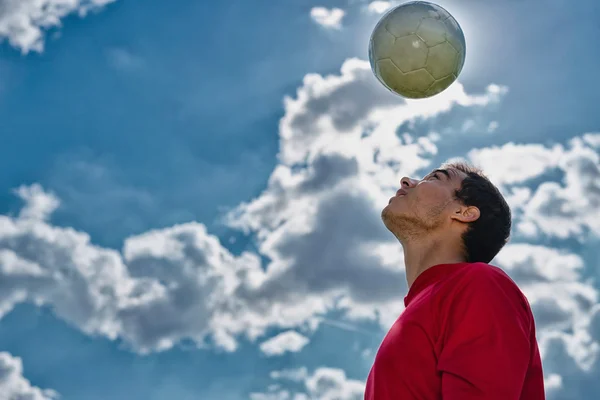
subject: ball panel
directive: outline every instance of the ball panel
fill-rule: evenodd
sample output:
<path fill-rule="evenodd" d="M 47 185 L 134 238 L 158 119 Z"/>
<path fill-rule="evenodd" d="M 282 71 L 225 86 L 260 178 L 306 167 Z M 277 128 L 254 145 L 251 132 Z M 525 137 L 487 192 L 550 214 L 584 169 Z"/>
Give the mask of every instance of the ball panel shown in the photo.
<path fill-rule="evenodd" d="M 453 74 L 452 74 L 440 79 L 439 79 L 432 83 L 432 85 L 425 91 L 425 95 L 429 97 L 438 94 L 446 89 L 455 81 L 457 77 Z"/>
<path fill-rule="evenodd" d="M 408 4 L 401 5 L 389 12 L 387 16 L 384 16 L 383 23 L 384 27 L 394 36 L 398 38 L 412 34 L 417 30 L 421 19 L 427 16 L 419 8 L 410 3 Z"/>
<path fill-rule="evenodd" d="M 435 4 L 425 1 L 415 1 L 408 3 L 404 3 L 407 5 L 411 5 L 418 9 L 424 18 L 425 17 L 437 19 L 441 19 L 445 18 L 444 14 L 439 12 L 444 10 L 439 6 Z"/>
<path fill-rule="evenodd" d="M 421 69 L 404 74 L 394 64 L 390 59 L 383 59 L 376 62 L 375 70 L 378 78 L 385 87 L 394 92 L 408 98 L 422 98 L 427 97 L 426 90 L 434 83 L 434 79 L 425 69 Z"/>
<path fill-rule="evenodd" d="M 413 34 L 396 39 L 393 45 L 390 57 L 396 66 L 403 72 L 409 72 L 424 67 L 427 59 L 428 51 L 427 45 L 417 36 Z"/>
<path fill-rule="evenodd" d="M 426 68 L 435 79 L 440 79 L 454 73 L 456 73 L 458 54 L 454 48 L 447 42 L 442 43 L 430 48 L 426 64 Z"/>
<path fill-rule="evenodd" d="M 443 21 L 438 19 L 430 18 L 426 18 L 421 21 L 416 33 L 419 37 L 424 40 L 427 46 L 431 47 L 437 45 L 446 41 L 446 27 Z"/>
<path fill-rule="evenodd" d="M 446 31 L 445 36 L 447 41 L 460 53 L 465 53 L 465 39 L 462 30 L 455 19 L 451 17 L 443 21 L 446 26 Z"/>
<path fill-rule="evenodd" d="M 380 82 L 389 89 L 398 93 L 401 93 L 403 88 L 399 83 L 403 75 L 402 71 L 400 71 L 396 65 L 389 59 L 382 59 L 375 62 L 376 75 Z"/>
<path fill-rule="evenodd" d="M 407 91 L 405 92 L 404 92 L 403 96 L 410 99 L 421 99 L 430 97 L 423 92 L 419 92 Z"/>
<path fill-rule="evenodd" d="M 451 17 L 450 13 L 442 7 L 438 5 L 437 4 L 436 9 L 437 13 L 442 21 L 447 19 L 447 18 Z"/>
<path fill-rule="evenodd" d="M 408 90 L 416 92 L 423 93 L 434 83 L 435 79 L 425 68 L 413 71 L 412 71 L 405 74 L 402 78 L 401 85 Z"/>
<path fill-rule="evenodd" d="M 375 30 L 372 35 L 369 43 L 370 57 L 375 61 L 384 58 L 388 58 L 393 51 L 393 46 L 396 38 L 383 27 Z"/>

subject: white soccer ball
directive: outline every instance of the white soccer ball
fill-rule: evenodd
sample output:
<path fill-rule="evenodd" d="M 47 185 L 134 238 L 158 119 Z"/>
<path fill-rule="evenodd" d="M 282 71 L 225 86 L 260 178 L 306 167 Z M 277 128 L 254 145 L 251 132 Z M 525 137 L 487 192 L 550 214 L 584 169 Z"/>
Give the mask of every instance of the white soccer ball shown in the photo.
<path fill-rule="evenodd" d="M 463 31 L 453 16 L 440 6 L 424 1 L 414 1 L 399 5 L 385 13 L 374 29 L 369 42 L 369 58 L 373 72 L 383 85 L 393 92 L 407 98 L 425 98 L 438 94 L 450 86 L 458 77 L 463 67 L 466 53 L 466 46 Z"/>

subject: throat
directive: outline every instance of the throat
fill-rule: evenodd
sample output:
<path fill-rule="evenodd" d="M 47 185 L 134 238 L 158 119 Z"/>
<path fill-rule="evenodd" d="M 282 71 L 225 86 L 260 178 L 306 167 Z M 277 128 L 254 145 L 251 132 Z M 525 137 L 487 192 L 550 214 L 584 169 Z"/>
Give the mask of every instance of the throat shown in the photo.
<path fill-rule="evenodd" d="M 404 257 L 406 272 L 406 278 L 409 289 L 420 274 L 433 266 L 441 264 L 450 264 L 466 262 L 460 244 L 448 243 L 448 241 L 432 240 L 426 241 L 421 240 L 414 243 L 403 243 Z"/>

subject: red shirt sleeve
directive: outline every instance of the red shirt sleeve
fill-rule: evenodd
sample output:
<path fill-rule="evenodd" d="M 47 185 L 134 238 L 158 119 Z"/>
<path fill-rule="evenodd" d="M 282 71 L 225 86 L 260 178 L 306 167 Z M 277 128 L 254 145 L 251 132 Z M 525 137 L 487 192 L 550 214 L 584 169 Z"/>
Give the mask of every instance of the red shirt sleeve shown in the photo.
<path fill-rule="evenodd" d="M 438 361 L 438 369 L 442 376 L 442 400 L 468 400 L 475 399 L 498 400 L 519 400 L 530 361 L 532 319 L 528 305 L 514 283 L 499 271 L 486 270 L 487 266 L 470 272 L 456 288 L 447 309 L 449 314 L 442 326 L 442 348 Z"/>

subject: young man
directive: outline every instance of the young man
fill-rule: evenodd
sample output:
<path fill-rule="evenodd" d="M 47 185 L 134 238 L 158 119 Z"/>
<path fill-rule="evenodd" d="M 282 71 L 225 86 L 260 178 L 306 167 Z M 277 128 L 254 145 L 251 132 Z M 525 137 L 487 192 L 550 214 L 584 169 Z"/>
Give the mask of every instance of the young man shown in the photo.
<path fill-rule="evenodd" d="M 511 213 L 508 205 L 496 187 L 479 171 L 466 164 L 454 163 L 433 171 L 420 181 L 407 178 L 401 179 L 401 187 L 382 212 L 383 223 L 402 243 L 409 291 L 404 300 L 406 307 L 389 331 L 380 346 L 366 384 L 365 400 L 484 400 L 544 400 L 542 364 L 536 339 L 534 319 L 528 301 L 513 281 L 500 269 L 488 264 L 507 242 L 511 227 Z"/>

